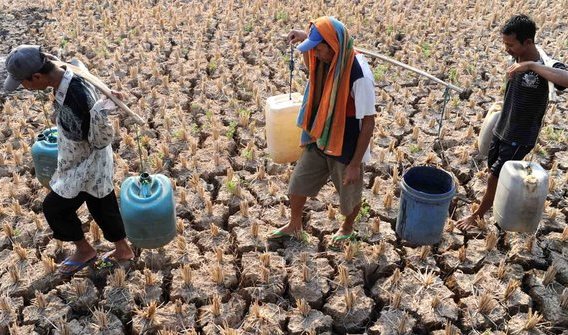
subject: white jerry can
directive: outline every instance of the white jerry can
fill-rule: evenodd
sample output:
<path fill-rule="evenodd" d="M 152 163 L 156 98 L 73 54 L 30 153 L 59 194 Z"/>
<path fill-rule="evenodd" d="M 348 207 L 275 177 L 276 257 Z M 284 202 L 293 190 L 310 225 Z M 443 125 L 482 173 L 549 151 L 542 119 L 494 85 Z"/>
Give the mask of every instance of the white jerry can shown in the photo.
<path fill-rule="evenodd" d="M 269 97 L 266 104 L 265 115 L 266 124 L 265 127 L 266 134 L 267 150 L 273 161 L 277 163 L 288 163 L 296 161 L 300 156 L 302 152 L 300 145 L 301 128 L 298 127 L 296 123 L 299 110 L 301 106 L 303 98 L 301 94 L 296 92 L 291 95 L 291 100 L 289 94 L 285 94 Z"/>
<path fill-rule="evenodd" d="M 541 219 L 548 191 L 548 174 L 538 163 L 522 161 L 507 161 L 502 168 L 499 178 L 493 205 L 493 211 L 495 219 L 503 230 L 515 232 L 535 232 Z"/>
<path fill-rule="evenodd" d="M 492 104 L 483 122 L 478 138 L 478 147 L 479 151 L 482 156 L 487 156 L 488 154 L 490 144 L 493 137 L 493 129 L 500 118 L 503 102 L 499 101 Z"/>

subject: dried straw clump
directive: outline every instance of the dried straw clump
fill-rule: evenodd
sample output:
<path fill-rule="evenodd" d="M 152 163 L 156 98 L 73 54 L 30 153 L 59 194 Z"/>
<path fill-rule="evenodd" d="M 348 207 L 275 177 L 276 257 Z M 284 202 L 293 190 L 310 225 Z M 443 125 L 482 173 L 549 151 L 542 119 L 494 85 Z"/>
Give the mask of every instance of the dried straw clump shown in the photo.
<path fill-rule="evenodd" d="M 346 289 L 344 295 L 344 299 L 347 311 L 351 311 L 354 305 L 355 300 L 355 296 L 351 290 L 350 289 Z"/>
<path fill-rule="evenodd" d="M 13 247 L 13 252 L 16 254 L 19 261 L 24 261 L 28 259 L 28 250 L 21 246 L 20 244 L 16 243 Z"/>
<path fill-rule="evenodd" d="M 126 280 L 126 274 L 124 269 L 122 268 L 117 268 L 113 273 L 109 275 L 109 285 L 114 288 L 126 288 L 127 285 Z"/>
<path fill-rule="evenodd" d="M 10 265 L 8 268 L 8 272 L 10 276 L 10 280 L 12 284 L 16 284 L 20 282 L 22 278 L 21 279 L 21 275 L 19 267 L 14 265 Z"/>
<path fill-rule="evenodd" d="M 568 309 L 568 288 L 565 288 L 562 293 L 560 299 L 560 304 L 561 308 L 566 309 Z"/>
<path fill-rule="evenodd" d="M 558 270 L 555 264 L 552 264 L 547 270 L 543 276 L 542 281 L 543 285 L 547 286 L 548 285 L 552 283 L 554 281 Z"/>
<path fill-rule="evenodd" d="M 302 281 L 306 283 L 310 282 L 312 279 L 312 275 L 310 270 L 307 264 L 303 264 L 302 267 Z"/>
<path fill-rule="evenodd" d="M 155 300 L 153 300 L 144 308 L 140 309 L 136 309 L 136 314 L 150 325 L 160 324 L 161 323 L 159 319 L 157 314 L 158 304 Z"/>
<path fill-rule="evenodd" d="M 219 235 L 220 231 L 218 226 L 217 226 L 213 223 L 211 223 L 210 226 L 210 233 L 212 237 L 217 237 Z"/>
<path fill-rule="evenodd" d="M 381 178 L 377 176 L 377 177 L 374 178 L 373 186 L 372 187 L 372 191 L 374 195 L 380 194 L 379 193 L 381 188 L 382 180 Z"/>
<path fill-rule="evenodd" d="M 543 316 L 537 312 L 533 313 L 532 308 L 529 308 L 528 314 L 524 324 L 522 330 L 532 330 L 536 328 L 541 322 L 543 318 Z"/>
<path fill-rule="evenodd" d="M 210 313 L 215 317 L 217 317 L 221 315 L 221 306 L 222 308 L 221 300 L 220 296 L 217 294 L 213 294 L 215 295 L 211 298 Z"/>
<path fill-rule="evenodd" d="M 308 316 L 311 310 L 310 306 L 306 301 L 305 299 L 296 299 L 296 307 L 300 314 L 306 317 Z"/>
<path fill-rule="evenodd" d="M 498 303 L 497 302 L 492 296 L 492 295 L 486 292 L 479 296 L 478 295 L 477 304 L 477 308 L 478 312 L 484 315 L 488 315 L 496 308 Z"/>
<path fill-rule="evenodd" d="M 511 298 L 513 294 L 520 286 L 520 282 L 518 280 L 512 279 L 514 280 L 510 280 L 504 292 L 503 296 L 503 300 L 506 301 L 510 298 Z"/>
<path fill-rule="evenodd" d="M 536 240 L 536 236 L 534 234 L 530 236 L 529 236 L 527 240 L 526 239 L 525 250 L 530 254 L 534 253 L 533 252 L 534 246 Z"/>
<path fill-rule="evenodd" d="M 286 206 L 282 203 L 280 203 L 279 206 L 279 214 L 280 218 L 286 218 Z"/>
<path fill-rule="evenodd" d="M 212 281 L 218 285 L 220 285 L 224 283 L 225 275 L 222 265 L 217 263 L 212 269 L 211 272 L 211 277 Z"/>
<path fill-rule="evenodd" d="M 437 294 L 432 298 L 431 302 L 431 306 L 434 310 L 438 308 L 441 305 L 442 301 L 438 295 Z"/>
<path fill-rule="evenodd" d="M 349 286 L 351 282 L 349 274 L 349 270 L 344 265 L 340 265 L 338 268 L 338 275 L 340 287 L 341 286 L 345 288 L 349 287 Z"/>
<path fill-rule="evenodd" d="M 57 270 L 57 265 L 55 261 L 52 257 L 45 255 L 41 258 L 41 259 L 45 274 L 48 275 L 54 274 Z"/>
<path fill-rule="evenodd" d="M 346 244 L 344 248 L 344 257 L 346 261 L 350 261 L 353 260 L 358 253 L 359 251 L 359 243 L 350 241 Z"/>
<path fill-rule="evenodd" d="M 399 309 L 402 301 L 402 295 L 401 291 L 398 290 L 393 293 L 390 296 L 389 301 L 390 299 L 389 304 L 391 309 Z"/>
<path fill-rule="evenodd" d="M 104 330 L 109 329 L 110 323 L 108 313 L 108 311 L 104 311 L 104 309 L 95 307 L 93 311 L 93 318 L 95 326 L 100 330 Z"/>
<path fill-rule="evenodd" d="M 485 247 L 486 251 L 492 251 L 496 246 L 498 241 L 498 237 L 496 233 L 492 231 L 488 233 L 485 240 Z"/>
<path fill-rule="evenodd" d="M 144 269 L 144 285 L 147 287 L 154 286 L 158 284 L 157 276 L 152 271 L 148 269 Z"/>
<path fill-rule="evenodd" d="M 467 259 L 467 250 L 465 246 L 462 246 L 458 251 L 458 260 L 461 262 L 459 263 L 464 263 Z"/>
<path fill-rule="evenodd" d="M 502 259 L 499 264 L 497 270 L 497 278 L 501 280 L 503 280 L 505 277 L 507 271 L 506 264 L 504 259 Z"/>
<path fill-rule="evenodd" d="M 397 334 L 403 334 L 407 333 L 407 325 L 409 318 L 409 316 L 407 312 L 405 311 L 398 321 L 398 323 L 396 327 L 396 330 Z"/>
<path fill-rule="evenodd" d="M 35 298 L 33 302 L 35 306 L 39 308 L 40 309 L 46 309 L 49 304 L 48 299 L 47 301 L 47 296 L 39 291 L 35 291 Z"/>
<path fill-rule="evenodd" d="M 424 273 L 418 273 L 419 280 L 424 288 L 427 288 L 434 284 L 436 280 L 437 276 L 434 272 L 433 268 L 430 272 L 427 267 Z"/>
<path fill-rule="evenodd" d="M 335 220 L 336 218 L 336 211 L 331 204 L 328 204 L 327 209 L 328 207 L 328 215 L 327 215 L 329 220 Z"/>
<path fill-rule="evenodd" d="M 422 261 L 425 261 L 428 256 L 430 255 L 431 251 L 431 250 L 430 246 L 422 246 L 420 249 L 419 259 Z"/>
<path fill-rule="evenodd" d="M 181 276 L 185 287 L 190 287 L 193 283 L 193 274 L 190 265 L 186 264 L 184 264 L 181 269 Z"/>
<path fill-rule="evenodd" d="M 379 234 L 381 231 L 381 226 L 380 228 L 381 223 L 381 219 L 379 217 L 375 217 L 372 223 L 371 230 L 373 233 L 374 234 Z"/>
<path fill-rule="evenodd" d="M 3 228 L 3 232 L 6 237 L 10 240 L 13 240 L 15 233 L 14 229 L 11 224 L 7 223 L 4 223 Z"/>
<path fill-rule="evenodd" d="M 215 247 L 214 252 L 217 263 L 222 264 L 223 264 L 224 258 L 224 249 L 220 247 Z"/>

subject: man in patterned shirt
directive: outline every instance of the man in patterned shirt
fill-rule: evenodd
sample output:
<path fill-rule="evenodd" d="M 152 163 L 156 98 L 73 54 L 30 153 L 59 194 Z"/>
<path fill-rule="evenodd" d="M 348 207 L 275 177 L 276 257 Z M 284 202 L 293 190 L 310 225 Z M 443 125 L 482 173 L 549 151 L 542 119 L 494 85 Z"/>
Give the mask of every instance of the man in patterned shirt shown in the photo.
<path fill-rule="evenodd" d="M 498 182 L 499 173 L 505 162 L 511 160 L 522 160 L 534 147 L 538 137 L 544 115 L 547 108 L 550 91 L 555 89 L 562 90 L 566 87 L 566 77 L 561 74 L 567 70 L 566 65 L 556 61 L 551 61 L 545 67 L 545 55 L 541 54 L 534 42 L 536 31 L 536 25 L 527 15 L 516 15 L 507 21 L 501 31 L 505 49 L 514 59 L 516 63 L 508 69 L 509 79 L 506 86 L 503 108 L 500 118 L 493 130 L 494 137 L 490 145 L 488 156 L 488 163 L 490 174 L 486 191 L 477 210 L 469 216 L 459 221 L 456 226 L 461 229 L 467 229 L 476 225 L 476 220 L 482 219 L 484 215 L 492 206 Z"/>
<path fill-rule="evenodd" d="M 4 88 L 7 92 L 15 90 L 20 85 L 29 90 L 43 90 L 51 86 L 55 93 L 54 108 L 58 134 L 58 159 L 57 168 L 50 182 L 51 191 L 46 197 L 43 203 L 43 211 L 47 221 L 53 231 L 53 237 L 59 240 L 73 242 L 76 246 L 75 253 L 63 261 L 58 271 L 64 275 L 72 275 L 86 266 L 96 259 L 97 252 L 85 238 L 76 211 L 85 202 L 93 218 L 102 230 L 105 238 L 115 244 L 115 250 L 106 254 L 105 260 L 123 261 L 132 259 L 134 255 L 125 238 L 125 232 L 113 186 L 113 160 L 111 144 L 113 132 L 107 113 L 116 107 L 108 100 L 100 100 L 92 85 L 73 73 L 70 69 L 59 68 L 50 60 L 51 56 L 42 52 L 39 46 L 23 45 L 12 50 L 6 60 L 7 77 L 4 83 Z"/>

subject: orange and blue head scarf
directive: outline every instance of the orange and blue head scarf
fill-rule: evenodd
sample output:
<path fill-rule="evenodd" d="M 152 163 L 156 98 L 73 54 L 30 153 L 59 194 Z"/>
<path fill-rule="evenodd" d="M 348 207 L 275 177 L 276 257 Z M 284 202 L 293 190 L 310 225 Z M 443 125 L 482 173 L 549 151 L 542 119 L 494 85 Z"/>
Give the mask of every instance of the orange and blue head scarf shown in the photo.
<path fill-rule="evenodd" d="M 314 25 L 325 41 L 334 51 L 334 57 L 330 64 L 327 76 L 323 70 L 325 65 L 316 58 L 314 49 L 308 50 L 309 66 L 309 81 L 304 93 L 303 103 L 298 116 L 297 125 L 303 129 L 301 139 L 302 146 L 315 142 L 319 149 L 332 156 L 341 156 L 346 119 L 346 111 L 350 90 L 350 74 L 355 55 L 353 47 L 353 41 L 343 23 L 332 17 L 326 15 L 311 22 L 310 27 Z"/>

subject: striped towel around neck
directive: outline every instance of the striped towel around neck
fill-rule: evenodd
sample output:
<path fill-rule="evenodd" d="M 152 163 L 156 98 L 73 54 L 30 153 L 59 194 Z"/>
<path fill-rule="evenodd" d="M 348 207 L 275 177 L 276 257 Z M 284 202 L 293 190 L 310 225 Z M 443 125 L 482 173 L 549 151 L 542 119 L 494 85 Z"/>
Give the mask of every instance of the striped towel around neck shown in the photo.
<path fill-rule="evenodd" d="M 316 58 L 314 49 L 308 51 L 309 63 L 309 82 L 305 90 L 303 102 L 297 120 L 297 125 L 303 129 L 301 139 L 302 146 L 315 142 L 319 149 L 332 156 L 341 156 L 342 152 L 344 132 L 346 120 L 346 109 L 350 91 L 350 74 L 355 55 L 353 47 L 353 41 L 343 23 L 332 17 L 326 15 L 311 22 L 318 30 L 324 39 L 334 51 L 334 56 L 326 74 L 324 70 L 326 66 Z"/>

